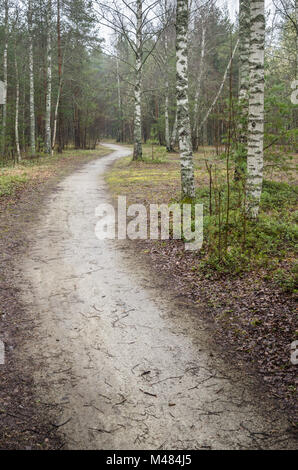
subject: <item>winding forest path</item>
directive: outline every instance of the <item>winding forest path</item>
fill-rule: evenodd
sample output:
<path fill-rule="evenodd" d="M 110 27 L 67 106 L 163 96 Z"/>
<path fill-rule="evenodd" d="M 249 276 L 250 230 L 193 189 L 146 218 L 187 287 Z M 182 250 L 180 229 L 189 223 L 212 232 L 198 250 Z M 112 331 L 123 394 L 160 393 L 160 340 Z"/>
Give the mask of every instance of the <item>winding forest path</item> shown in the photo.
<path fill-rule="evenodd" d="M 99 241 L 95 235 L 95 208 L 101 203 L 109 200 L 104 178 L 107 167 L 118 158 L 129 155 L 130 151 L 115 145 L 108 145 L 114 153 L 86 165 L 62 182 L 42 211 L 39 223 L 33 229 L 30 251 L 21 266 L 24 276 L 23 299 L 32 323 L 33 338 L 24 346 L 24 358 L 33 363 L 37 398 L 56 407 L 59 414 L 57 424 L 69 449 L 191 449 L 294 448 L 295 444 L 287 433 L 287 421 L 273 404 L 256 391 L 251 377 L 235 371 L 223 361 L 218 351 L 212 349 L 204 323 L 192 309 L 175 306 L 166 293 L 162 294 L 148 273 L 134 270 L 132 256 L 113 241 Z"/>

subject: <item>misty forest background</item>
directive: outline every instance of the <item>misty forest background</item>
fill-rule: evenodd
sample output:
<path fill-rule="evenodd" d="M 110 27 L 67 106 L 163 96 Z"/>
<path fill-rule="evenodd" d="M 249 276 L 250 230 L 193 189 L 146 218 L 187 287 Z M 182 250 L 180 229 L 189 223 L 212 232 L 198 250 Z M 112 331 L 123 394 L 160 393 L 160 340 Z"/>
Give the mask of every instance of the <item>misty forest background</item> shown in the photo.
<path fill-rule="evenodd" d="M 51 128 L 51 145 L 60 151 L 71 145 L 79 149 L 93 148 L 100 138 L 112 137 L 121 142 L 134 143 L 134 96 L 136 61 L 135 46 L 136 8 L 123 0 L 106 2 L 79 0 L 31 0 L 25 1 L 1 0 L 0 48 L 1 52 L 0 77 L 5 83 L 7 75 L 7 109 L 1 123 L 1 135 L 2 159 L 18 159 L 18 152 L 15 133 L 16 101 L 18 95 L 19 157 L 30 153 L 30 73 L 33 73 L 35 124 L 35 149 L 37 153 L 49 152 L 47 126 Z M 198 145 L 213 145 L 219 154 L 223 149 L 228 127 L 232 126 L 232 141 L 237 139 L 237 113 L 236 104 L 239 88 L 239 46 L 234 55 L 231 67 L 231 83 L 226 75 L 223 88 L 207 119 L 206 115 L 222 83 L 239 35 L 239 22 L 230 20 L 228 8 L 219 8 L 215 0 L 196 0 L 191 3 L 188 37 L 190 115 L 192 129 L 198 128 L 198 142 L 193 135 L 195 151 Z M 167 119 L 173 147 L 177 142 L 177 137 L 173 134 L 176 112 L 176 84 L 175 3 L 168 0 L 158 2 L 143 1 L 142 50 L 142 141 L 166 145 Z M 266 73 L 266 94 L 265 145 L 285 145 L 287 150 L 294 150 L 297 125 L 297 113 L 290 99 L 292 81 L 297 78 L 297 1 L 293 0 L 276 0 L 267 13 L 265 69 Z M 229 125 L 229 101 L 230 91 L 234 102 L 231 122 Z M 166 110 L 170 116 L 165 116 L 165 99 L 170 101 Z M 33 54 L 31 67 L 30 62 L 31 45 Z"/>

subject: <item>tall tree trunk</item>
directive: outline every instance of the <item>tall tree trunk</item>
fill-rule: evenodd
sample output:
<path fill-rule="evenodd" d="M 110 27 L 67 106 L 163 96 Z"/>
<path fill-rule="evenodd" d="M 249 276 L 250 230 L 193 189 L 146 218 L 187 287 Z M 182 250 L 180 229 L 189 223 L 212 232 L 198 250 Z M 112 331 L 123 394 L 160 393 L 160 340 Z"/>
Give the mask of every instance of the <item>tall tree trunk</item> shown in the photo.
<path fill-rule="evenodd" d="M 172 149 L 171 148 L 170 134 L 169 125 L 169 74 L 168 59 L 169 61 L 168 54 L 168 38 L 167 25 L 165 25 L 165 138 L 166 148 L 169 153 Z M 167 0 L 165 0 L 165 17 L 167 18 L 168 11 L 168 7 Z"/>
<path fill-rule="evenodd" d="M 194 172 L 193 158 L 191 136 L 191 129 L 189 111 L 188 88 L 188 35 L 189 9 L 188 0 L 177 0 L 176 19 L 176 61 L 177 115 L 179 143 L 181 166 L 181 179 L 182 199 L 185 198 L 193 199 L 195 195 Z"/>
<path fill-rule="evenodd" d="M 136 40 L 136 79 L 134 91 L 135 110 L 134 117 L 134 147 L 133 160 L 142 160 L 142 121 L 141 114 L 142 72 L 142 51 L 143 47 L 142 32 L 143 15 L 142 8 L 142 0 L 137 0 L 137 11 L 136 15 L 137 17 Z"/>
<path fill-rule="evenodd" d="M 33 48 L 33 44 L 32 21 L 32 1 L 28 0 L 28 22 L 29 44 L 29 71 L 30 93 L 30 99 L 29 97 L 30 105 L 30 140 L 31 154 L 33 157 L 36 153 L 35 132 L 35 99 L 34 76 L 34 67 Z"/>
<path fill-rule="evenodd" d="M 16 38 L 15 40 L 15 68 L 16 90 L 16 94 L 15 115 L 15 137 L 17 153 L 19 163 L 21 160 L 20 142 L 19 137 L 19 112 L 20 92 L 19 75 L 19 71 L 17 57 L 17 51 Z"/>
<path fill-rule="evenodd" d="M 264 87 L 265 83 L 264 74 L 264 59 L 265 37 L 265 11 L 264 0 L 251 0 L 251 28 L 250 55 L 249 59 L 250 65 L 249 111 L 248 136 L 247 178 L 247 211 L 249 216 L 254 219 L 258 216 L 260 200 L 262 191 L 263 175 L 264 134 Z"/>
<path fill-rule="evenodd" d="M 247 140 L 246 132 L 247 132 L 246 123 L 248 116 L 248 97 L 250 74 L 249 62 L 250 42 L 250 0 L 240 0 L 239 27 L 239 55 L 240 59 L 239 78 L 239 103 L 241 107 L 241 116 L 244 123 L 241 123 L 241 127 L 243 138 Z"/>
<path fill-rule="evenodd" d="M 24 79 L 23 83 L 22 96 L 22 125 L 21 140 L 22 152 L 26 154 L 26 138 L 25 134 L 26 128 L 26 82 Z M 23 75 L 25 75 L 26 66 L 27 65 L 23 64 L 22 71 L 23 71 Z"/>
<path fill-rule="evenodd" d="M 116 61 L 117 83 L 117 87 L 118 107 L 118 132 L 117 141 L 119 142 L 123 142 L 123 130 L 122 125 L 123 127 L 122 120 L 122 108 L 121 91 L 121 87 L 119 71 L 119 60 L 117 56 Z"/>
<path fill-rule="evenodd" d="M 57 129 L 59 110 L 60 101 L 62 90 L 63 83 L 62 76 L 62 63 L 61 40 L 61 19 L 60 0 L 57 0 L 57 39 L 58 61 L 58 81 L 59 79 L 58 87 L 58 91 L 54 117 L 53 135 L 52 144 L 52 154 L 53 156 L 56 142 Z"/>
<path fill-rule="evenodd" d="M 296 43 L 296 54 L 295 73 L 295 79 L 298 80 L 298 0 L 295 0 L 295 15 Z M 298 129 L 298 111 L 297 107 L 294 107 L 293 112 L 293 119 L 294 127 Z M 298 138 L 294 139 L 293 148 L 295 153 L 298 153 L 298 144 L 297 139 Z"/>
<path fill-rule="evenodd" d="M 239 116 L 240 121 L 238 126 L 239 134 L 239 150 L 235 168 L 235 180 L 239 179 L 241 173 L 243 173 L 243 165 L 247 157 L 247 137 L 248 115 L 248 102 L 249 80 L 250 73 L 249 64 L 250 36 L 250 0 L 239 0 L 239 56 L 240 60 L 239 69 L 239 107 L 240 111 Z"/>
<path fill-rule="evenodd" d="M 298 0 L 295 0 L 295 4 L 294 21 L 295 24 L 294 24 L 296 36 L 296 52 L 295 69 L 295 78 L 297 81 L 298 77 Z"/>
<path fill-rule="evenodd" d="M 52 1 L 48 0 L 47 11 L 47 66 L 46 89 L 46 104 L 45 127 L 45 151 L 47 154 L 51 154 L 52 147 L 51 138 L 51 104 L 52 82 L 52 62 L 51 39 L 51 27 L 52 5 Z"/>
<path fill-rule="evenodd" d="M 165 101 L 165 138 L 166 148 L 168 152 L 171 152 L 172 148 L 171 150 L 170 132 L 169 127 L 169 83 L 167 79 L 166 80 L 165 88 L 166 88 L 165 94 L 166 92 Z"/>
<path fill-rule="evenodd" d="M 193 135 L 193 139 L 194 149 L 196 150 L 198 149 L 199 135 L 199 122 L 198 124 L 199 116 L 199 101 L 201 93 L 201 89 L 203 73 L 204 69 L 205 51 L 206 37 L 206 28 L 205 21 L 203 21 L 202 28 L 202 36 L 201 51 L 201 55 L 199 69 L 199 73 L 194 103 L 194 112 Z"/>
<path fill-rule="evenodd" d="M 175 118 L 172 131 L 171 140 L 171 150 L 173 151 L 176 145 L 177 139 L 177 105 L 176 107 Z"/>
<path fill-rule="evenodd" d="M 4 41 L 3 64 L 4 91 L 3 117 L 2 126 L 2 151 L 4 155 L 6 148 L 6 138 L 7 116 L 7 98 L 8 76 L 8 15 L 9 11 L 8 0 L 5 0 L 5 14 Z"/>
<path fill-rule="evenodd" d="M 54 153 L 56 141 L 57 131 L 58 116 L 59 112 L 59 107 L 62 89 L 62 80 L 60 84 L 59 82 L 57 98 L 55 107 L 54 120 L 53 132 L 52 147 L 52 156 Z"/>

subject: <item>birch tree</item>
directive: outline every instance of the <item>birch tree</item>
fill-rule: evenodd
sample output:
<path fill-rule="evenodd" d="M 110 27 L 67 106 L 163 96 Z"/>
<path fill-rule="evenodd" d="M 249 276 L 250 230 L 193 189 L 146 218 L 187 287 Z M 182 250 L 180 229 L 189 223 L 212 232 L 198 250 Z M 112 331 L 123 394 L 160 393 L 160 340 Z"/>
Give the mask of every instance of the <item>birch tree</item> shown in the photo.
<path fill-rule="evenodd" d="M 172 150 L 171 145 L 170 133 L 169 118 L 169 65 L 168 67 L 169 59 L 169 53 L 168 34 L 167 27 L 165 27 L 165 33 L 164 37 L 165 45 L 165 138 L 166 148 L 169 153 Z M 164 6 L 165 10 L 165 18 L 167 21 L 168 11 L 168 2 L 169 1 L 165 0 Z"/>
<path fill-rule="evenodd" d="M 239 100 L 238 98 L 239 106 L 239 122 L 238 126 L 239 134 L 239 151 L 237 157 L 235 168 L 235 180 L 239 179 L 240 175 L 243 171 L 242 165 L 247 157 L 247 136 L 248 114 L 248 97 L 250 73 L 249 62 L 250 40 L 250 0 L 239 0 Z"/>
<path fill-rule="evenodd" d="M 35 100 L 34 77 L 34 68 L 33 45 L 33 36 L 32 25 L 33 27 L 32 20 L 33 15 L 32 8 L 32 0 L 28 0 L 27 13 L 28 26 L 29 44 L 29 82 L 30 90 L 29 105 L 30 111 L 29 109 L 30 117 L 30 140 L 31 154 L 34 155 L 36 154 L 35 133 Z"/>
<path fill-rule="evenodd" d="M 17 49 L 17 35 L 15 30 L 15 42 L 14 46 L 15 64 L 15 69 L 16 91 L 15 113 L 15 137 L 17 153 L 18 158 L 18 162 L 22 161 L 21 160 L 20 142 L 19 135 L 19 115 L 20 91 L 19 70 L 18 62 Z M 16 22 L 16 24 L 18 19 L 17 17 Z"/>
<path fill-rule="evenodd" d="M 2 151 L 4 155 L 6 146 L 6 136 L 7 114 L 7 97 L 8 75 L 8 33 L 9 29 L 8 24 L 9 7 L 8 0 L 6 0 L 4 6 L 5 11 L 4 38 L 3 66 L 3 72 L 4 94 L 3 114 L 2 129 Z"/>
<path fill-rule="evenodd" d="M 133 160 L 138 160 L 142 159 L 142 131 L 141 110 L 142 76 L 142 68 L 143 48 L 142 27 L 143 17 L 142 0 L 137 0 L 137 7 L 136 18 L 137 22 L 136 27 L 136 36 L 135 59 L 135 65 L 136 71 L 134 91 L 134 100 L 135 104 L 134 119 L 134 145 Z"/>
<path fill-rule="evenodd" d="M 201 50 L 201 54 L 199 66 L 199 71 L 194 103 L 194 115 L 193 136 L 194 148 L 196 151 L 198 147 L 199 135 L 199 122 L 198 124 L 199 116 L 199 101 L 201 93 L 202 81 L 204 69 L 205 54 L 206 38 L 206 24 L 203 18 L 202 25 L 202 29 Z"/>
<path fill-rule="evenodd" d="M 62 0 L 57 0 L 57 41 L 58 63 L 58 90 L 54 116 L 53 134 L 52 145 L 52 155 L 54 152 L 56 141 L 57 130 L 58 120 L 59 108 L 62 90 L 63 84 L 63 75 L 62 71 L 63 65 L 62 61 L 61 42 L 61 6 L 60 1 Z"/>
<path fill-rule="evenodd" d="M 240 135 L 240 140 L 245 143 L 247 142 L 247 130 L 248 108 L 248 102 L 249 80 L 250 75 L 249 62 L 250 38 L 250 0 L 240 0 L 239 11 L 239 57 L 240 61 L 239 68 L 239 103 L 241 112 Z"/>
<path fill-rule="evenodd" d="M 45 151 L 47 154 L 51 154 L 52 147 L 51 138 L 51 105 L 52 83 L 52 62 L 51 29 L 52 5 L 52 1 L 48 0 L 47 9 L 47 17 L 46 21 L 47 35 L 47 67 L 46 102 L 45 125 Z"/>
<path fill-rule="evenodd" d="M 247 210 L 248 214 L 252 219 L 256 219 L 258 215 L 261 195 L 262 191 L 263 175 L 264 134 L 264 88 L 265 84 L 264 73 L 265 26 L 265 9 L 264 0 L 251 0 L 251 26 L 249 62 L 250 66 L 249 108 L 248 127 L 248 144 L 247 167 Z"/>
<path fill-rule="evenodd" d="M 251 0 L 239 0 L 239 41 L 240 39 L 239 48 L 239 99 L 248 100 L 249 80 L 250 71 L 249 66 L 250 39 L 250 4 Z M 248 102 L 247 107 L 248 109 Z"/>
<path fill-rule="evenodd" d="M 188 88 L 188 37 L 189 9 L 188 0 L 177 0 L 176 19 L 176 71 L 177 111 L 178 134 L 181 165 L 181 179 L 182 199 L 186 198 L 193 199 L 195 195 L 194 172 L 193 157 L 191 137 L 191 129 L 189 111 Z"/>
<path fill-rule="evenodd" d="M 168 38 L 167 31 L 165 31 L 165 55 L 166 67 L 165 72 L 166 76 L 165 83 L 165 139 L 167 151 L 170 152 L 171 150 L 170 132 L 169 123 L 169 84 L 168 63 Z"/>
<path fill-rule="evenodd" d="M 114 0 L 105 4 L 97 0 L 101 13 L 100 24 L 108 27 L 125 38 L 129 45 L 134 56 L 134 63 L 131 67 L 133 71 L 134 77 L 133 94 L 134 92 L 134 145 L 133 160 L 142 160 L 142 157 L 142 78 L 142 74 L 145 63 L 155 49 L 161 35 L 163 29 L 160 25 L 160 15 L 156 14 L 155 10 L 160 0 L 134 0 L 136 1 L 122 0 L 118 2 Z"/>

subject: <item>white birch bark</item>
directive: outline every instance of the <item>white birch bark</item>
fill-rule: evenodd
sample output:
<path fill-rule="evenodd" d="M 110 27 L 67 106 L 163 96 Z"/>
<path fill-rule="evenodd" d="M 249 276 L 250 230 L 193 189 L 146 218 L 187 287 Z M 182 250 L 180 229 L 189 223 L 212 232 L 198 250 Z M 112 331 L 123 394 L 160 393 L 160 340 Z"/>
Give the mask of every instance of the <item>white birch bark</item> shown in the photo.
<path fill-rule="evenodd" d="M 8 1 L 6 0 L 5 5 L 5 14 L 4 41 L 3 64 L 3 72 L 4 94 L 3 114 L 2 129 L 2 152 L 5 153 L 6 143 L 6 138 L 7 116 L 7 98 L 8 76 L 8 14 L 9 12 Z"/>
<path fill-rule="evenodd" d="M 21 160 L 20 142 L 19 137 L 19 112 L 20 92 L 19 75 L 19 71 L 17 57 L 17 52 L 16 41 L 15 43 L 15 69 L 16 89 L 16 94 L 15 115 L 15 137 L 17 153 L 19 163 Z"/>
<path fill-rule="evenodd" d="M 240 0 L 239 9 L 239 56 L 240 60 L 239 73 L 239 101 L 241 122 L 239 126 L 240 136 L 240 140 L 243 142 L 247 142 L 247 130 L 248 108 L 248 102 L 249 80 L 250 75 L 249 62 L 250 38 L 250 0 Z"/>
<path fill-rule="evenodd" d="M 296 33 L 296 63 L 295 78 L 298 79 L 298 0 L 295 0 L 295 15 Z"/>
<path fill-rule="evenodd" d="M 51 39 L 51 22 L 52 8 L 52 4 L 51 0 L 48 0 L 47 11 L 47 74 L 46 97 L 46 103 L 45 126 L 45 151 L 47 154 L 51 154 L 52 147 L 51 138 L 51 104 L 52 82 L 52 62 Z"/>
<path fill-rule="evenodd" d="M 264 74 L 264 59 L 265 37 L 265 11 L 264 0 L 251 0 L 251 29 L 250 52 L 249 60 L 250 66 L 249 112 L 248 133 L 247 179 L 247 211 L 249 216 L 254 219 L 258 216 L 263 180 L 263 164 L 264 142 L 264 87 L 265 83 Z"/>
<path fill-rule="evenodd" d="M 142 76 L 142 25 L 143 19 L 142 4 L 142 0 L 137 0 L 137 9 L 136 16 L 137 20 L 136 31 L 136 59 L 135 63 L 136 71 L 136 75 L 134 91 L 134 100 L 135 104 L 134 121 L 134 147 L 133 160 L 142 160 L 142 123 L 141 110 Z"/>
<path fill-rule="evenodd" d="M 179 143 L 181 166 L 181 180 L 182 198 L 188 198 L 193 199 L 195 195 L 194 172 L 193 158 L 191 136 L 191 131 L 189 111 L 188 88 L 188 34 L 189 12 L 188 0 L 177 0 L 176 19 L 176 61 L 177 115 Z"/>
<path fill-rule="evenodd" d="M 168 52 L 168 37 L 167 26 L 165 26 L 165 140 L 167 151 L 170 152 L 171 150 L 170 132 L 169 125 L 169 74 L 168 59 L 169 61 Z M 165 0 L 165 13 L 167 19 L 168 7 L 167 0 Z"/>
<path fill-rule="evenodd" d="M 241 174 L 243 175 L 244 171 L 244 167 L 247 157 L 247 138 L 248 116 L 248 99 L 250 71 L 249 64 L 250 36 L 250 0 L 239 0 L 239 95 L 238 99 L 239 109 L 239 120 L 238 124 L 239 140 L 237 158 L 235 164 L 235 180 L 239 180 Z"/>
<path fill-rule="evenodd" d="M 167 32 L 165 35 L 165 44 L 166 54 L 165 58 L 166 62 L 166 69 L 165 90 L 165 139 L 167 151 L 170 152 L 171 150 L 170 134 L 169 123 L 169 88 L 168 67 L 168 43 Z"/>
<path fill-rule="evenodd" d="M 206 33 L 206 26 L 204 21 L 202 27 L 202 34 L 201 53 L 199 69 L 199 73 L 196 90 L 194 104 L 194 114 L 193 133 L 195 148 L 197 149 L 199 138 L 199 127 L 198 123 L 199 115 L 199 101 L 201 93 L 202 80 L 204 68 L 205 55 Z"/>
<path fill-rule="evenodd" d="M 33 44 L 32 21 L 32 4 L 31 0 L 28 0 L 28 22 L 29 44 L 29 77 L 30 95 L 29 99 L 30 119 L 30 141 L 31 153 L 33 156 L 36 154 L 35 133 L 35 99 L 34 76 L 34 67 L 33 48 Z"/>

